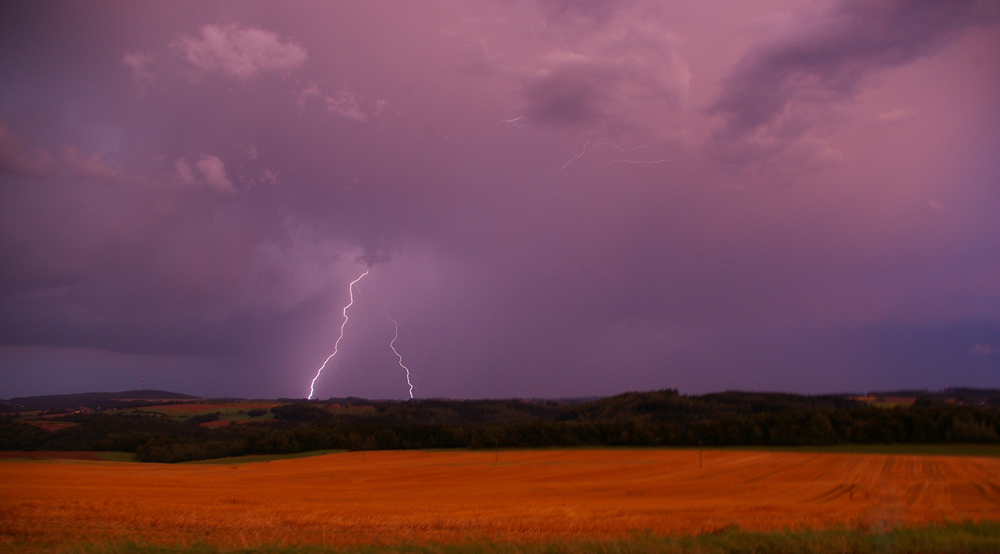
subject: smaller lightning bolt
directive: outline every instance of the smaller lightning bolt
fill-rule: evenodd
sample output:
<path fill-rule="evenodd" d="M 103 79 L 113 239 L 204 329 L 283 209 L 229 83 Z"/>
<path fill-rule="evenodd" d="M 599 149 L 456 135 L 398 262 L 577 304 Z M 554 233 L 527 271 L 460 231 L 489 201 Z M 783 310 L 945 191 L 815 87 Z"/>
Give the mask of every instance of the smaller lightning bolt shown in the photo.
<path fill-rule="evenodd" d="M 623 152 L 628 152 L 633 151 L 639 149 L 646 149 L 649 147 L 644 145 L 638 145 L 633 147 L 627 148 L 618 145 L 607 143 L 606 144 Z"/>
<path fill-rule="evenodd" d="M 520 122 L 524 118 L 523 114 L 513 118 L 513 112 L 519 109 L 523 106 L 524 102 L 508 111 L 507 116 L 498 123 L 504 123 L 511 124 L 518 128 L 531 126 L 529 124 Z"/>
<path fill-rule="evenodd" d="M 637 164 L 655 164 L 666 163 L 672 161 L 668 159 L 652 160 L 636 160 L 618 159 L 603 165 L 608 166 L 620 163 Z"/>
<path fill-rule="evenodd" d="M 607 143 L 606 139 L 602 138 L 595 141 L 591 146 L 591 141 L 587 141 L 584 146 L 580 153 L 574 156 L 563 165 L 560 170 L 564 169 L 570 165 L 574 161 L 580 158 L 586 154 L 592 151 L 599 146 Z"/>
<path fill-rule="evenodd" d="M 390 343 L 390 347 L 397 356 L 399 366 L 405 370 L 406 374 L 406 380 L 409 387 L 409 396 L 411 400 L 413 397 L 413 385 L 410 379 L 411 376 L 410 371 L 402 362 L 402 358 L 394 346 L 395 341 L 398 339 L 398 322 L 387 314 L 387 317 L 394 323 L 395 329 L 395 335 Z"/>
<path fill-rule="evenodd" d="M 628 148 L 608 142 L 606 138 L 601 138 L 592 142 L 588 140 L 585 144 L 581 152 L 574 156 L 563 165 L 560 170 L 564 169 L 577 160 L 601 146 L 608 146 L 623 152 L 630 152 L 635 150 L 648 148 L 647 146 L 641 145 Z"/>
<path fill-rule="evenodd" d="M 314 385 L 329 361 L 337 355 L 339 343 L 344 335 L 344 330 L 348 320 L 347 310 L 354 304 L 354 285 L 360 281 L 365 276 L 370 272 L 367 270 L 353 281 L 349 284 L 350 302 L 343 308 L 342 312 L 344 319 L 340 329 L 340 334 L 338 338 L 335 342 L 333 353 L 327 358 L 317 372 L 310 385 L 310 391 L 307 399 L 312 399 L 314 392 Z"/>

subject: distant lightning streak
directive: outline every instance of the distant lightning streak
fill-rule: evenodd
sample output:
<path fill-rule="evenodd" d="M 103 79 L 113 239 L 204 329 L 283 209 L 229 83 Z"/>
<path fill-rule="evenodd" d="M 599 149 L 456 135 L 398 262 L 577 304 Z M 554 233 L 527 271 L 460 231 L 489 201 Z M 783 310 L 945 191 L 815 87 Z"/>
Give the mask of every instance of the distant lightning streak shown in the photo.
<path fill-rule="evenodd" d="M 367 270 L 353 281 L 349 284 L 350 302 L 343 308 L 342 312 L 344 319 L 340 329 L 340 334 L 338 338 L 335 342 L 333 353 L 327 358 L 317 372 L 310 385 L 310 391 L 307 399 L 312 399 L 314 392 L 314 387 L 315 383 L 320 376 L 327 363 L 337 355 L 339 343 L 344 335 L 344 330 L 348 320 L 347 310 L 354 304 L 354 285 L 360 281 L 365 276 L 370 272 Z"/>
<path fill-rule="evenodd" d="M 625 148 L 618 145 L 613 144 L 609 143 L 606 143 L 607 145 L 617 149 L 623 152 L 628 152 L 633 151 L 639 149 L 645 149 L 649 147 L 644 145 L 639 145 L 629 148 Z"/>
<path fill-rule="evenodd" d="M 671 160 L 667 159 L 653 160 L 636 160 L 618 159 L 603 165 L 609 166 L 618 163 L 639 164 L 657 164 L 670 162 Z"/>
<path fill-rule="evenodd" d="M 387 317 L 394 323 L 395 329 L 395 335 L 390 343 L 390 347 L 395 354 L 397 354 L 399 366 L 405 370 L 406 374 L 406 380 L 409 387 L 409 396 L 411 400 L 413 397 L 413 385 L 410 379 L 411 376 L 410 371 L 402 362 L 402 358 L 394 346 L 395 341 L 398 339 L 398 322 L 387 314 Z"/>
<path fill-rule="evenodd" d="M 623 152 L 628 152 L 649 147 L 641 145 L 628 148 L 608 142 L 606 138 L 601 138 L 592 142 L 588 140 L 585 144 L 581 152 L 574 156 L 563 165 L 560 170 L 564 169 L 577 160 L 601 146 L 608 146 Z M 639 164 L 644 162 L 635 162 Z M 628 160 L 619 160 L 622 161 L 630 161 Z M 652 163 L 659 163 L 657 162 L 649 162 Z"/>
<path fill-rule="evenodd" d="M 523 106 L 524 102 L 508 111 L 506 117 L 499 122 L 502 123 L 512 124 L 516 127 L 525 127 L 530 126 L 526 123 L 520 123 L 518 122 L 524 118 L 523 114 L 513 118 L 513 112 L 519 109 Z"/>
<path fill-rule="evenodd" d="M 585 144 L 582 151 L 578 154 L 574 156 L 563 165 L 560 170 L 564 169 L 568 166 L 574 161 L 580 158 L 586 154 L 592 151 L 602 144 L 607 144 L 607 140 L 602 138 L 598 140 L 592 144 L 589 140 Z"/>

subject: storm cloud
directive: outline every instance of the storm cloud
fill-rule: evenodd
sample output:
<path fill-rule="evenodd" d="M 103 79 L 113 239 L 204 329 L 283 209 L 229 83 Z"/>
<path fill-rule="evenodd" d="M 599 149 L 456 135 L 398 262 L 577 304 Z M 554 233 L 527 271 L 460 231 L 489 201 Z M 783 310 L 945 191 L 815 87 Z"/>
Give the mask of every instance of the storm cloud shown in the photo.
<path fill-rule="evenodd" d="M 881 73 L 936 53 L 962 36 L 962 31 L 972 26 L 995 24 L 1000 18 L 1000 7 L 993 3 L 971 0 L 908 2 L 904 1 L 874 2 L 844 0 L 815 6 L 809 12 L 781 22 L 782 29 L 750 49 L 724 79 L 722 92 L 706 110 L 708 114 L 721 116 L 725 123 L 714 133 L 710 144 L 723 159 L 737 163 L 748 163 L 780 155 L 797 141 L 811 134 L 823 135 L 829 126 L 840 123 L 835 108 L 854 100 L 866 86 L 875 86 Z"/>
<path fill-rule="evenodd" d="M 575 396 L 669 387 L 691 392 L 741 388 L 811 392 L 899 387 L 1000 386 L 1000 265 L 996 146 L 1000 141 L 1000 29 L 991 3 L 726 2 L 483 2 L 374 3 L 183 3 L 172 6 L 111 2 L 5 6 L 0 22 L 0 259 L 0 396 L 154 387 L 212 396 L 303 396 L 339 331 L 349 283 L 366 270 L 338 356 L 317 384 L 317 396 L 407 397 L 408 388 L 389 344 L 399 323 L 396 347 L 412 372 L 416 397 Z"/>
<path fill-rule="evenodd" d="M 538 67 L 527 77 L 524 92 L 527 103 L 524 109 L 533 122 L 563 126 L 624 123 L 638 118 L 650 103 L 677 108 L 684 103 L 690 78 L 687 67 L 673 48 L 677 39 L 661 29 L 636 25 L 623 33 L 576 50 L 552 51 L 543 56 Z"/>

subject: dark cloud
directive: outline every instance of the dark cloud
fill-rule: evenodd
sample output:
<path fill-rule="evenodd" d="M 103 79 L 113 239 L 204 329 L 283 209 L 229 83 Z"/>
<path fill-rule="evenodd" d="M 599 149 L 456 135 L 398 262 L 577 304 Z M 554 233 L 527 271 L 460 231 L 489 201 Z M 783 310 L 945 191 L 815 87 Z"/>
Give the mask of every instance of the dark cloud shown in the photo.
<path fill-rule="evenodd" d="M 623 34 L 619 33 L 609 37 L 598 36 L 580 44 L 578 49 L 553 51 L 545 55 L 538 66 L 526 79 L 524 89 L 526 114 L 536 123 L 563 126 L 611 125 L 638 122 L 637 113 L 652 105 L 677 108 L 685 101 L 689 80 L 687 66 L 673 50 L 676 39 L 661 29 L 636 24 Z"/>
<path fill-rule="evenodd" d="M 580 60 L 583 64 L 567 60 L 537 79 L 526 87 L 525 94 L 529 102 L 528 113 L 535 122 L 562 125 L 591 123 L 605 116 L 613 103 L 613 94 L 615 85 L 620 79 L 613 68 L 596 66 L 588 60 Z"/>
<path fill-rule="evenodd" d="M 357 265 L 358 248 L 316 235 L 314 228 L 293 218 L 282 220 L 229 203 L 215 203 L 216 195 L 208 189 L 129 189 L 94 183 L 63 190 L 49 185 L 44 199 L 25 186 L 7 187 L 2 196 L 8 210 L 20 216 L 3 224 L 0 251 L 8 262 L 0 273 L 1 336 L 6 345 L 45 345 L 63 347 L 86 347 L 141 354 L 212 355 L 244 355 L 251 344 L 269 344 L 273 320 L 292 316 L 305 305 L 325 302 L 331 280 Z"/>
<path fill-rule="evenodd" d="M 929 387 L 940 388 L 951 386 L 975 386 L 982 377 L 1000 371 L 1000 359 L 994 354 L 1000 350 L 988 343 L 1000 335 L 1000 324 L 996 321 L 973 320 L 955 323 L 924 325 L 906 325 L 886 323 L 869 328 L 857 336 L 858 343 L 867 355 L 868 363 L 876 362 L 888 372 L 893 373 L 906 370 L 922 377 Z M 972 369 L 963 377 L 941 373 L 940 368 L 957 362 Z M 888 388 L 892 386 L 891 381 L 882 378 L 870 388 Z"/>
<path fill-rule="evenodd" d="M 938 0 L 869 2 L 854 0 L 840 0 L 815 13 L 804 14 L 787 22 L 785 31 L 777 37 L 757 45 L 744 55 L 723 82 L 722 91 L 705 112 L 723 118 L 723 124 L 713 135 L 710 145 L 712 152 L 731 163 L 743 164 L 764 160 L 781 155 L 791 147 L 808 150 L 810 145 L 795 143 L 812 132 L 821 132 L 837 120 L 836 106 L 854 99 L 879 73 L 937 53 L 971 26 L 997 23 L 1000 18 L 1000 6 L 993 2 L 977 0 Z"/>

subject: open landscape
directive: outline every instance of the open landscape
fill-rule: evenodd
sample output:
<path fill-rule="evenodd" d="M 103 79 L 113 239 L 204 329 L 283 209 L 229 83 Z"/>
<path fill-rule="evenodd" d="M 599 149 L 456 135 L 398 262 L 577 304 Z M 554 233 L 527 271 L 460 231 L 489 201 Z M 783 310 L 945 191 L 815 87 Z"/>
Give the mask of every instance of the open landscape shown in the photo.
<path fill-rule="evenodd" d="M 241 464 L 150 464 L 80 461 L 3 461 L 0 487 L 0 533 L 7 546 L 126 540 L 168 545 L 206 543 L 232 548 L 266 544 L 342 545 L 453 542 L 480 539 L 523 542 L 622 538 L 639 531 L 671 536 L 707 533 L 738 525 L 741 530 L 764 531 L 791 528 L 856 528 L 876 532 L 941 522 L 1000 521 L 1000 458 L 976 457 L 797 453 L 699 450 L 574 449 L 483 452 L 449 451 L 340 453 L 305 458 Z"/>
<path fill-rule="evenodd" d="M 895 532 L 925 533 L 921 540 L 890 539 L 898 553 L 940 549 L 981 551 L 1000 546 L 1000 390 L 950 389 L 938 392 L 820 395 L 738 392 L 686 396 L 667 389 L 580 400 L 415 400 L 404 402 L 359 399 L 283 400 L 204 399 L 160 390 L 16 398 L 5 401 L 0 426 L 0 544 L 17 551 L 62 552 L 69 548 L 139 548 L 143 551 L 183 552 L 187 549 L 308 548 L 454 548 L 471 552 L 485 544 L 508 545 L 516 551 L 584 541 L 599 550 L 702 552 L 709 542 L 726 552 L 754 552 L 774 546 L 781 551 L 805 540 L 805 552 L 861 551 Z M 696 542 L 671 550 L 674 540 Z"/>
<path fill-rule="evenodd" d="M 0 1 L 0 554 L 1000 554 L 1000 0 L 438 0 L 137 2 L 128 0 Z"/>

